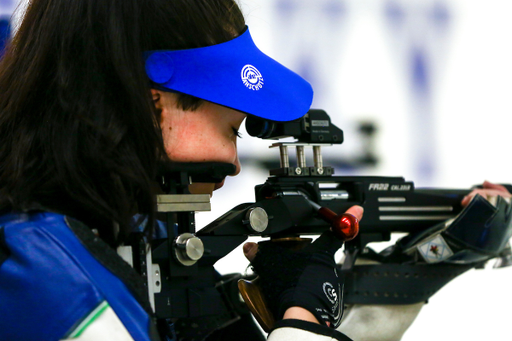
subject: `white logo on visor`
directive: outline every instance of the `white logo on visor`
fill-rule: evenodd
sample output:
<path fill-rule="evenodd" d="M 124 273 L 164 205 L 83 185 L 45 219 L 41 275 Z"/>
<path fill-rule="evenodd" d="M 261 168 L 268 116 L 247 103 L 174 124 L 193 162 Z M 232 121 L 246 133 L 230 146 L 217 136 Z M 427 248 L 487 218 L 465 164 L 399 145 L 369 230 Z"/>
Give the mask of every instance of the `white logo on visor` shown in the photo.
<path fill-rule="evenodd" d="M 241 71 L 241 78 L 243 82 L 244 85 L 248 88 L 255 91 L 259 90 L 263 87 L 264 81 L 263 83 L 263 78 L 261 74 L 258 69 L 257 69 L 253 66 L 248 64 L 243 67 Z"/>

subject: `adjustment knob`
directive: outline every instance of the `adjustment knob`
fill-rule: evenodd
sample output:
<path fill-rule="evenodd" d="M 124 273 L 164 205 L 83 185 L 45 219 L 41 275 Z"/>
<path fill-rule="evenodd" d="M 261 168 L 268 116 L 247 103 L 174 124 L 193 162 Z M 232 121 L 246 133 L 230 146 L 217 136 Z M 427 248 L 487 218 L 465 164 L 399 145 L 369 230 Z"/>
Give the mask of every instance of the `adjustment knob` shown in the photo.
<path fill-rule="evenodd" d="M 204 245 L 201 239 L 189 233 L 184 233 L 178 237 L 175 241 L 175 254 L 178 261 L 182 264 L 186 266 L 190 266 L 194 264 L 203 256 L 204 252 Z"/>
<path fill-rule="evenodd" d="M 266 230 L 268 226 L 269 219 L 267 213 L 263 208 L 259 207 L 255 207 L 248 210 L 245 217 L 245 220 L 242 222 L 249 227 L 252 231 L 260 233 Z"/>

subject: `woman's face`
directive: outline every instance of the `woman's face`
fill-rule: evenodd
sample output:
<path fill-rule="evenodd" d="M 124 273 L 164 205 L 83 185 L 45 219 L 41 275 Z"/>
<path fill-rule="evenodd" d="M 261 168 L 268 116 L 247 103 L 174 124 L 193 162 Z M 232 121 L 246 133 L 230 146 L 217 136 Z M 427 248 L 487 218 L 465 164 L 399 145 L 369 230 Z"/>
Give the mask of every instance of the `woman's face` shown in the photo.
<path fill-rule="evenodd" d="M 246 115 L 238 111 L 204 101 L 195 111 L 185 111 L 177 107 L 177 94 L 156 90 L 152 90 L 155 106 L 162 110 L 160 123 L 165 147 L 167 154 L 171 160 L 179 162 L 209 162 L 209 161 L 229 163 L 236 165 L 236 170 L 233 176 L 238 174 L 241 168 L 237 152 L 237 132 Z M 193 184 L 189 190 L 193 193 L 209 193 L 223 186 L 223 182 L 216 184 Z"/>

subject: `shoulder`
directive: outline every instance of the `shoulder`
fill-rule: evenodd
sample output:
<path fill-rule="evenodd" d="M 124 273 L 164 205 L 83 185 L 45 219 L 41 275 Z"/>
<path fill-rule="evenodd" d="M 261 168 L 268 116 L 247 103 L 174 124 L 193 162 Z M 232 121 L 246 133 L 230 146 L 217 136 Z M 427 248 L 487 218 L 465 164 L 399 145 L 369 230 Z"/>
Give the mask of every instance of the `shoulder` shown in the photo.
<path fill-rule="evenodd" d="M 7 317 L 0 319 L 0 339 L 7 339 L 16 335 L 16 339 L 60 339 L 68 334 L 100 307 L 107 312 L 111 310 L 114 314 L 136 339 L 138 335 L 147 335 L 143 339 L 148 339 L 149 316 L 123 281 L 91 253 L 83 238 L 75 233 L 77 229 L 94 240 L 94 235 L 84 224 L 77 224 L 71 229 L 68 218 L 54 213 L 39 212 L 4 215 L 0 217 L 0 235 L 4 258 L 0 265 L 0 298 L 2 309 L 8 309 L 10 314 L 1 314 Z M 116 257 L 115 251 L 98 242 L 98 248 L 107 248 Z M 132 320 L 139 321 L 134 326 Z"/>

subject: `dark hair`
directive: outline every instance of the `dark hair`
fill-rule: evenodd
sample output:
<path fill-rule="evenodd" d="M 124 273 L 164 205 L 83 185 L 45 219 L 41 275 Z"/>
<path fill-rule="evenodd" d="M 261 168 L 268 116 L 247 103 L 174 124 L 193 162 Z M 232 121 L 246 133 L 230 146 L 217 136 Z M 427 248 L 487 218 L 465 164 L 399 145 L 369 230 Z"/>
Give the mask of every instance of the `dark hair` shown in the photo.
<path fill-rule="evenodd" d="M 153 221 L 155 204 L 154 194 L 151 188 L 157 162 L 166 157 L 160 129 L 151 98 L 149 81 L 144 70 L 142 51 L 165 49 L 180 49 L 206 46 L 230 40 L 244 29 L 245 24 L 239 8 L 232 0 L 32 0 L 22 23 L 7 49 L 0 65 L 0 210 L 24 210 L 40 207 L 70 215 L 99 230 L 100 236 L 112 246 L 117 245 L 131 230 L 130 220 L 135 212 L 146 215 Z M 201 101 L 183 94 L 179 103 L 185 108 L 196 108 Z M 120 232 L 116 235 L 114 223 L 119 224 Z"/>

